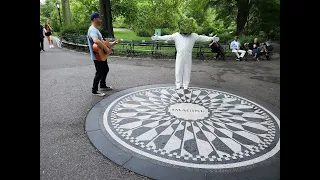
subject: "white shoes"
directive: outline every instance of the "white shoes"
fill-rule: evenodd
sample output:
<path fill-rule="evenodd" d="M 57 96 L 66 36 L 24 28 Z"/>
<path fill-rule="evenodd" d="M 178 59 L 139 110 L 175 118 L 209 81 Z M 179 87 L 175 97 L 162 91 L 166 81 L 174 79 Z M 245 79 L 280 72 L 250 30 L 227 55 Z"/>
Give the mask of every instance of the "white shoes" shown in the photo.
<path fill-rule="evenodd" d="M 54 46 L 53 45 L 49 45 L 49 48 L 54 48 Z"/>

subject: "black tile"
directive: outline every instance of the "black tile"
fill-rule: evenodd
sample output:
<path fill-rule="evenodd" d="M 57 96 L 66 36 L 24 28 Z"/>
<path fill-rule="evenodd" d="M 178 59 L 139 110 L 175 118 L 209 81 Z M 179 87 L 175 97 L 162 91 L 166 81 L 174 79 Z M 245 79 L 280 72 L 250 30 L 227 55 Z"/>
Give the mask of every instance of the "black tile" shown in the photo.
<path fill-rule="evenodd" d="M 88 131 L 99 130 L 100 128 L 99 123 L 99 119 L 101 115 L 102 111 L 104 107 L 103 106 L 95 105 L 90 111 L 87 116 L 86 120 L 86 124 L 85 129 L 88 133 Z"/>
<path fill-rule="evenodd" d="M 129 160 L 132 156 L 129 154 L 123 151 L 110 142 L 103 134 L 100 130 L 95 130 L 97 131 L 91 131 L 87 133 L 90 140 L 95 147 L 105 156 L 112 161 L 120 165 L 122 165 Z"/>
<path fill-rule="evenodd" d="M 178 168 L 168 167 L 160 165 L 135 157 L 133 157 L 133 158 L 123 165 L 123 167 L 142 175 L 159 180 L 199 180 L 206 179 L 205 177 L 205 173 L 201 172 L 198 172 L 190 171 Z"/>

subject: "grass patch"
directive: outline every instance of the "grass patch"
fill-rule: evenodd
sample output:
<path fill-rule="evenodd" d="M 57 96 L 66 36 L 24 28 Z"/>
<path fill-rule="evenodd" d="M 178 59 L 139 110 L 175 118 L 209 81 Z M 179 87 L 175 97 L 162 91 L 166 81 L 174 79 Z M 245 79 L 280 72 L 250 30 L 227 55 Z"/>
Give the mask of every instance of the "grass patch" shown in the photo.
<path fill-rule="evenodd" d="M 131 31 L 114 31 L 115 38 L 119 39 L 128 40 L 146 40 L 150 41 L 151 39 L 151 37 L 141 37 L 137 36 L 135 32 Z"/>

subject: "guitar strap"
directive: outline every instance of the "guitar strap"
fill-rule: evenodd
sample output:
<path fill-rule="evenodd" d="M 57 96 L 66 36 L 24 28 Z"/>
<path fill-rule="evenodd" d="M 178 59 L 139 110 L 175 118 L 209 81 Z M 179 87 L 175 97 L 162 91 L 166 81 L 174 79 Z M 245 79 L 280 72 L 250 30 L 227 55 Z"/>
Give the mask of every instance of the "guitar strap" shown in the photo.
<path fill-rule="evenodd" d="M 91 46 L 92 44 L 91 48 L 93 49 L 93 47 L 92 47 L 94 43 L 92 38 L 89 36 L 87 36 L 87 38 L 90 42 Z M 97 54 L 94 50 L 93 53 L 95 56 Z"/>

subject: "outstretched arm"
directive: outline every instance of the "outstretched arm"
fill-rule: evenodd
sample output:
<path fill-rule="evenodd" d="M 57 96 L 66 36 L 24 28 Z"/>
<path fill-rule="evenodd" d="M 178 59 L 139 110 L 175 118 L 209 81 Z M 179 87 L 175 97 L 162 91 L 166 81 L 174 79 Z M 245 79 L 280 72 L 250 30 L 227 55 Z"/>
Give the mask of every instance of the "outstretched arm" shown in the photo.
<path fill-rule="evenodd" d="M 197 37 L 196 41 L 219 41 L 219 37 L 216 37 L 216 35 L 212 37 L 201 35 L 197 35 Z"/>
<path fill-rule="evenodd" d="M 170 40 L 174 40 L 175 36 L 175 34 L 173 34 L 171 35 L 158 36 L 156 35 L 151 37 L 152 40 L 165 40 L 169 41 Z"/>

